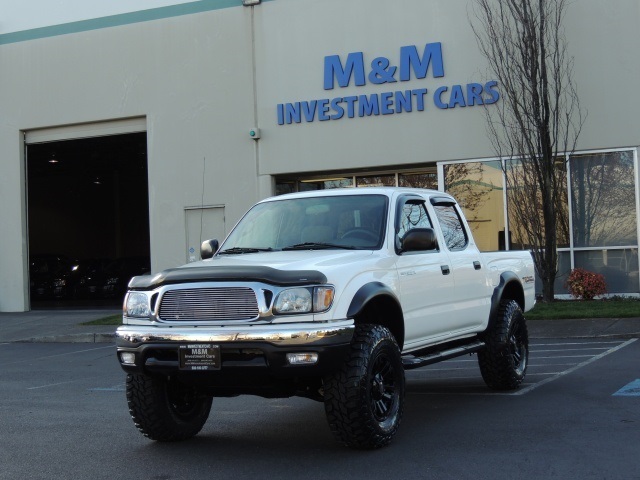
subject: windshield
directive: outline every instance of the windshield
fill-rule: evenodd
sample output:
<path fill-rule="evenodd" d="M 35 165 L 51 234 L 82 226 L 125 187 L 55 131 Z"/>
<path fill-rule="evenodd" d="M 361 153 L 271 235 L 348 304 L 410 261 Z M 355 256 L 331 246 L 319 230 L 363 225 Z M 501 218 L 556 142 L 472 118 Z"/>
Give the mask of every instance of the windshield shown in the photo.
<path fill-rule="evenodd" d="M 362 249 L 380 249 L 384 239 L 383 233 L 386 225 L 387 197 L 382 195 L 342 195 L 278 200 L 262 203 L 255 206 L 244 216 L 220 249 L 219 254 L 254 253 L 258 251 L 331 248 Z"/>

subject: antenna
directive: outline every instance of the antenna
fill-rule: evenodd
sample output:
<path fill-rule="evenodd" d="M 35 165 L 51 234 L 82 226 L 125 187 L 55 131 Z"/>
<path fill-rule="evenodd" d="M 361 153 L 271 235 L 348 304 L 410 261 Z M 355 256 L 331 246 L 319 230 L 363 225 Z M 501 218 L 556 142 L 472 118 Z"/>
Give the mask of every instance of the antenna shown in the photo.
<path fill-rule="evenodd" d="M 199 241 L 201 245 L 203 238 L 202 239 L 203 232 L 203 222 L 204 202 L 205 184 L 206 162 L 206 155 L 203 159 L 203 166 L 202 181 L 201 204 L 200 213 L 201 211 L 200 226 L 200 230 Z"/>

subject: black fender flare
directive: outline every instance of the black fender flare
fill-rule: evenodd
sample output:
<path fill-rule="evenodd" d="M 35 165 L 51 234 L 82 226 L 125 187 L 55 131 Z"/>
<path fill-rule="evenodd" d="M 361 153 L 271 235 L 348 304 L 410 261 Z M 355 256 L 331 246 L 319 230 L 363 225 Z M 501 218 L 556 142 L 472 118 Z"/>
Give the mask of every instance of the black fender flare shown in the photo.
<path fill-rule="evenodd" d="M 524 311 L 524 293 L 521 281 L 517 274 L 511 271 L 501 272 L 499 284 L 494 289 L 491 299 L 491 305 L 488 325 L 487 330 L 491 329 L 495 320 L 500 304 L 500 303 L 505 296 L 505 291 L 515 288 L 519 294 L 519 298 L 513 298 L 513 294 L 508 296 L 516 301 Z"/>
<path fill-rule="evenodd" d="M 354 296 L 347 311 L 347 318 L 353 318 L 359 314 L 367 304 L 369 302 L 376 297 L 384 295 L 392 298 L 396 303 L 401 312 L 402 310 L 400 302 L 394 292 L 386 285 L 380 282 L 372 282 L 362 285 Z"/>
<path fill-rule="evenodd" d="M 388 328 L 396 340 L 401 349 L 403 348 L 405 331 L 403 311 L 399 299 L 390 287 L 378 281 L 375 281 L 362 285 L 355 294 L 347 311 L 347 318 L 351 318 L 355 320 L 371 302 L 380 298 L 384 302 L 378 304 L 374 314 L 379 314 L 375 323 L 377 323 Z"/>

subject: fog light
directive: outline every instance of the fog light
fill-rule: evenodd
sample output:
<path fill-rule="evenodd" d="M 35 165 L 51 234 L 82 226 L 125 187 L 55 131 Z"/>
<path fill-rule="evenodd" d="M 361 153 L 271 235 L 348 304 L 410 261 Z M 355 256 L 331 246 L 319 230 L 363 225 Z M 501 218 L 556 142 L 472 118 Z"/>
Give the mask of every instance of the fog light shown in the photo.
<path fill-rule="evenodd" d="M 313 364 L 317 363 L 318 359 L 318 353 L 288 353 L 286 356 L 289 364 L 294 365 L 306 365 Z"/>
<path fill-rule="evenodd" d="M 135 365 L 135 353 L 129 352 L 121 352 L 120 355 L 120 359 L 122 364 L 127 365 Z"/>

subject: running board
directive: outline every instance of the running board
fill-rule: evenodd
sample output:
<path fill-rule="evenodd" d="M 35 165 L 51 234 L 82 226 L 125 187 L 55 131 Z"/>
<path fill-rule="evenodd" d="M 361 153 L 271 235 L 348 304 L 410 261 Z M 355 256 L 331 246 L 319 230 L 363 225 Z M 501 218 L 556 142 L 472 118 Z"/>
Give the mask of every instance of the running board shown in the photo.
<path fill-rule="evenodd" d="M 422 357 L 413 356 L 409 354 L 402 357 L 403 366 L 405 370 L 409 370 L 436 363 L 453 358 L 467 354 L 471 354 L 480 351 L 485 347 L 485 343 L 481 341 L 476 341 L 467 345 L 460 346 L 445 350 L 432 353 Z"/>

